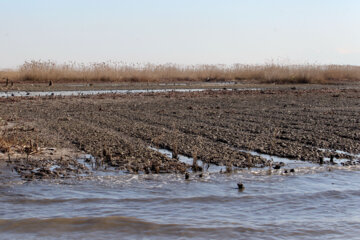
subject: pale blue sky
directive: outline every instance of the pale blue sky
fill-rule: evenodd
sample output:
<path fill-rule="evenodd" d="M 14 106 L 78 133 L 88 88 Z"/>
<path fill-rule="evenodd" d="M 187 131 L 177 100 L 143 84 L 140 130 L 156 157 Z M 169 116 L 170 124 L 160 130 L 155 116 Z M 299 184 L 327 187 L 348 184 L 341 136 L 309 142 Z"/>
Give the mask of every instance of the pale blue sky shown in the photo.
<path fill-rule="evenodd" d="M 272 61 L 283 63 L 353 64 L 360 65 L 360 0 L 200 0 L 48 0 L 0 0 L 0 68 L 16 67 L 26 60 L 53 60 L 60 63 L 66 61 L 88 62 L 113 61 L 192 64 L 224 64 L 241 63 L 260 64 Z"/>

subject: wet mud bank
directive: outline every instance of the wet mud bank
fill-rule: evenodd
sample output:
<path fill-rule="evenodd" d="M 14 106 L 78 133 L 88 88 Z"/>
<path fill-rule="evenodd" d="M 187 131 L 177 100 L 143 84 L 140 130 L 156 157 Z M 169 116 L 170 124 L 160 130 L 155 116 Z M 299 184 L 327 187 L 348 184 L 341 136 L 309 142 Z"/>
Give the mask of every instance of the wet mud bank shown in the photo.
<path fill-rule="evenodd" d="M 117 94 L 109 94 L 88 96 L 19 97 L 0 99 L 1 135 L 0 161 L 5 162 L 25 179 L 64 178 L 75 175 L 90 174 L 89 166 L 101 166 L 102 169 L 111 168 L 124 173 L 186 173 L 200 159 L 199 170 L 203 169 L 206 164 L 224 171 L 231 169 L 274 167 L 278 165 L 274 158 L 279 157 L 290 161 L 294 160 L 316 164 L 358 165 L 360 146 L 360 91 L 356 89 L 304 89 L 279 89 L 232 91 L 222 91 L 139 93 L 121 95 Z M 164 149 L 172 153 L 167 154 L 157 149 Z M 91 154 L 91 158 L 83 158 L 84 154 Z M 180 157 L 188 157 L 188 161 L 181 161 Z"/>

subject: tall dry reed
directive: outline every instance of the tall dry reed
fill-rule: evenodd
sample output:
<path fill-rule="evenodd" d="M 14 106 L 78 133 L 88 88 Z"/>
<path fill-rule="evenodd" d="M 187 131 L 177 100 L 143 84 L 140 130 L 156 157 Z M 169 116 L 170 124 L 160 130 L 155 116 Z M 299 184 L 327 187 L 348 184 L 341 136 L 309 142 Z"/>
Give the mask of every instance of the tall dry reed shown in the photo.
<path fill-rule="evenodd" d="M 107 62 L 88 64 L 84 64 L 72 62 L 61 64 L 57 64 L 51 61 L 31 61 L 25 63 L 17 69 L 12 71 L 4 71 L 0 72 L 0 78 L 4 79 L 8 78 L 14 81 L 25 82 L 101 82 L 165 82 L 188 81 L 208 81 L 255 80 L 259 82 L 272 83 L 325 83 L 331 81 L 356 81 L 360 80 L 360 66 L 344 65 L 283 65 L 279 64 L 249 65 L 238 64 L 230 65 L 197 65 L 185 66 L 173 64 L 153 65 L 155 64 L 129 64 L 122 62 Z"/>

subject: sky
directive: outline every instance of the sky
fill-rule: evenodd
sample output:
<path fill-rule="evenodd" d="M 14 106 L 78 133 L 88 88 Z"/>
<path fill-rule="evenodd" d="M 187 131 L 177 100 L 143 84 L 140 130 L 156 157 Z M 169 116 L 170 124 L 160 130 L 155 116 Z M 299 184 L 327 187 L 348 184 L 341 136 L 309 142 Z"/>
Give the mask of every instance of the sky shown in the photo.
<path fill-rule="evenodd" d="M 26 61 L 37 60 L 50 60 L 59 63 L 71 61 L 83 63 L 110 61 L 133 63 L 151 63 L 158 64 L 171 63 L 187 65 L 200 64 L 261 64 L 273 62 L 283 64 L 343 64 L 360 65 L 360 0 L 196 0 L 0 0 L 0 69 L 18 67 Z"/>

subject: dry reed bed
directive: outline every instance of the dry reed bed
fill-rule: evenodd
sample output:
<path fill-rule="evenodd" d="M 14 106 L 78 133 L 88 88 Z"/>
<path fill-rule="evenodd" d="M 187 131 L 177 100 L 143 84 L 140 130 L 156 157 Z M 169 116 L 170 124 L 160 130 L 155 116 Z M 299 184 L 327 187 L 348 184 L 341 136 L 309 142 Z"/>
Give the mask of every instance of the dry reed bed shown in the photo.
<path fill-rule="evenodd" d="M 254 80 L 258 82 L 271 83 L 325 83 L 343 81 L 356 81 L 360 80 L 360 66 L 344 65 L 285 65 L 277 64 L 255 65 L 249 65 L 235 64 L 230 66 L 226 65 L 200 65 L 184 66 L 173 64 L 156 65 L 152 64 L 129 64 L 121 62 L 108 62 L 88 64 L 81 64 L 73 62 L 61 64 L 57 64 L 50 61 L 31 61 L 25 63 L 15 70 L 0 71 L 0 77 L 6 85 L 6 79 L 11 82 L 36 82 L 43 83 L 51 81 L 54 82 L 139 82 L 166 82 L 189 81 L 205 81 Z"/>

